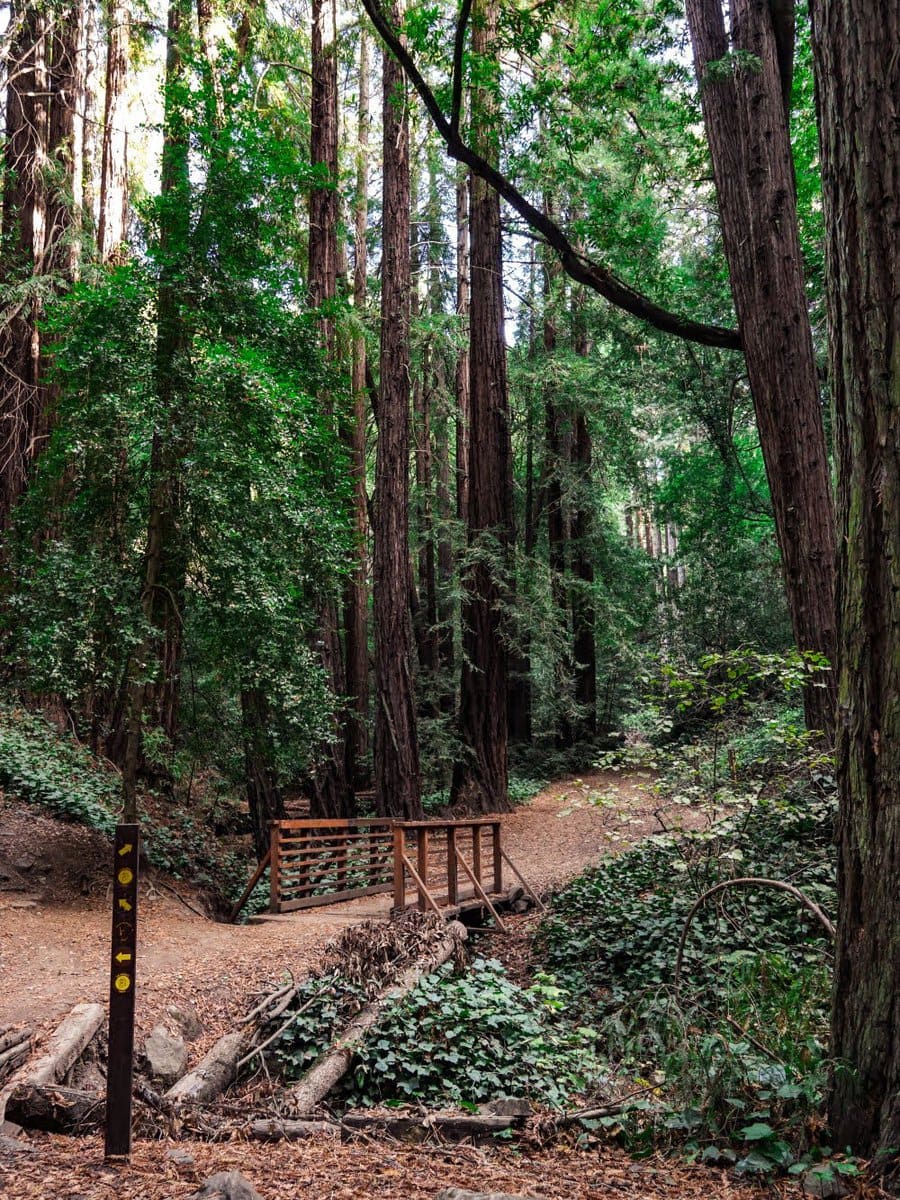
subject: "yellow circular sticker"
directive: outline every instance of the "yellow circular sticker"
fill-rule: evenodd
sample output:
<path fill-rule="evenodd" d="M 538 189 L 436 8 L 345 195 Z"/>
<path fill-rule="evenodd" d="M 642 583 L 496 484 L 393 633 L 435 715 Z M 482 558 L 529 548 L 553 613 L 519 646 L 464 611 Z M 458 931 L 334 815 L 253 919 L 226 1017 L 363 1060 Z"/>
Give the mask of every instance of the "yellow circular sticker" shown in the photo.
<path fill-rule="evenodd" d="M 126 886 L 131 883 L 134 877 L 133 872 L 128 867 L 120 869 L 117 876 L 118 881 L 122 886 Z"/>
<path fill-rule="evenodd" d="M 116 976 L 114 980 L 114 985 L 117 991 L 124 993 L 131 987 L 131 977 L 123 973 Z"/>

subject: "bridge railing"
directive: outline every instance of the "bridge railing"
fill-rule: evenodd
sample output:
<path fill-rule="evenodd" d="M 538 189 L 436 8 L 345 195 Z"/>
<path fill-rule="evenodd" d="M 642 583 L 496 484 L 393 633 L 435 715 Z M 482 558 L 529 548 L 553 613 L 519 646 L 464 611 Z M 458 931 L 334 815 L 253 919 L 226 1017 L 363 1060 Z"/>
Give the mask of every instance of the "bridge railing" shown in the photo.
<path fill-rule="evenodd" d="M 273 822 L 271 826 L 270 855 L 270 911 L 286 912 L 368 895 L 390 892 L 393 887 L 393 829 L 390 821 L 376 819 L 335 820 L 300 819 Z"/>

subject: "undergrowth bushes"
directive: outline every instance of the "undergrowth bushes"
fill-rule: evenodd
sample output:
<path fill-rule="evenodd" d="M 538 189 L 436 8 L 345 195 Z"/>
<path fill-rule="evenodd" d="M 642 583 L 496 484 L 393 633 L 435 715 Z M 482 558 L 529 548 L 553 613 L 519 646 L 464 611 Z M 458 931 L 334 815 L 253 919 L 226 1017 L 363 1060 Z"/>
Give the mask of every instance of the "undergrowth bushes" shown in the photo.
<path fill-rule="evenodd" d="M 419 982 L 409 995 L 391 1010 L 357 1050 L 350 1072 L 334 1098 L 343 1105 L 410 1104 L 469 1107 L 497 1098 L 525 1097 L 542 1106 L 563 1107 L 572 1096 L 581 1095 L 599 1073 L 600 1063 L 594 1049 L 595 1031 L 560 1018 L 565 1002 L 564 992 L 545 979 L 525 990 L 512 982 L 497 961 L 477 958 L 462 972 L 448 964 Z M 310 980 L 297 996 L 298 1017 L 275 1044 L 276 1055 L 287 1078 L 299 1077 L 328 1044 L 346 1016 L 347 998 L 360 1000 L 359 988 L 338 975 L 326 980 Z"/>

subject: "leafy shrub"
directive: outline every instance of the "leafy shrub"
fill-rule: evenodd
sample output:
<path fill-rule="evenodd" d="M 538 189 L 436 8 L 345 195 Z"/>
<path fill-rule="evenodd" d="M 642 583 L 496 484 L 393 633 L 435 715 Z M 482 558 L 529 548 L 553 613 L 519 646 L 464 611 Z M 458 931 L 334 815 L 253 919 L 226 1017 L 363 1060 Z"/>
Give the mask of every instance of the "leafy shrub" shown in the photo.
<path fill-rule="evenodd" d="M 448 964 L 422 980 L 402 1002 L 391 1010 L 358 1050 L 340 1096 L 346 1104 L 370 1106 L 377 1103 L 473 1106 L 496 1097 L 525 1096 L 539 1103 L 554 1106 L 583 1091 L 600 1067 L 591 1046 L 595 1035 L 591 1029 L 574 1028 L 562 1015 L 563 993 L 546 978 L 525 991 L 510 981 L 497 961 L 477 959 L 461 973 Z M 287 1077 L 300 1076 L 335 1034 L 349 994 L 360 1000 L 360 988 L 336 976 L 306 981 L 297 999 L 298 1017 L 276 1044 L 276 1054 Z"/>
<path fill-rule="evenodd" d="M 826 795 L 798 806 L 776 798 L 761 802 L 701 833 L 655 838 L 583 874 L 557 897 L 535 940 L 538 957 L 571 993 L 582 1018 L 598 1025 L 605 1048 L 631 1074 L 654 1083 L 661 1099 L 643 1133 L 656 1139 L 661 1129 L 698 1146 L 710 1139 L 737 1138 L 750 1117 L 800 1131 L 805 1114 L 818 1103 L 824 1080 L 829 981 L 824 932 L 792 899 L 766 888 L 722 892 L 698 910 L 686 942 L 681 990 L 676 996 L 673 985 L 678 942 L 688 914 L 698 897 L 717 882 L 740 875 L 792 880 L 827 911 L 835 909 L 834 864 L 831 843 L 833 800 Z M 768 1165 L 788 1165 L 778 1160 L 774 1149 Z"/>
<path fill-rule="evenodd" d="M 59 733 L 43 719 L 13 705 L 0 704 L 0 785 L 28 802 L 44 806 L 57 816 L 85 824 L 106 834 L 113 833 L 119 802 L 119 779 L 110 771 L 99 766 L 96 760 L 73 739 Z"/>

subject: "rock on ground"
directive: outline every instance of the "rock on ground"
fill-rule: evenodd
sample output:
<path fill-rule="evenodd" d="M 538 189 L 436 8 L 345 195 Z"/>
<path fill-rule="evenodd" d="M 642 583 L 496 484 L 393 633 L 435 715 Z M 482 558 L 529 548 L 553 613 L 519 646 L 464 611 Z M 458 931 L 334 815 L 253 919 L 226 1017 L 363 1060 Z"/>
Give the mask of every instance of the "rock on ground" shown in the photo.
<path fill-rule="evenodd" d="M 183 1075 L 187 1067 L 189 1055 L 184 1040 L 164 1025 L 155 1026 L 145 1040 L 144 1052 L 151 1074 L 168 1084 L 173 1083 Z"/>
<path fill-rule="evenodd" d="M 239 1171 L 233 1170 L 228 1172 L 220 1172 L 210 1177 L 191 1200 L 262 1200 L 262 1198 L 249 1181 Z"/>

